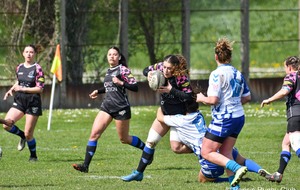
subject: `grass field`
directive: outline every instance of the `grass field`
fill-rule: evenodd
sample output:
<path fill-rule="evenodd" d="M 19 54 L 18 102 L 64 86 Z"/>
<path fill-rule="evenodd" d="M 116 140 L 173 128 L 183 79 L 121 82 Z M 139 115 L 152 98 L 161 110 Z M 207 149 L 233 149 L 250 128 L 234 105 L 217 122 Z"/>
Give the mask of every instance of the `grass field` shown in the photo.
<path fill-rule="evenodd" d="M 201 189 L 205 190 L 220 189 L 227 189 L 229 183 L 213 183 L 201 184 L 197 182 L 199 167 L 196 157 L 192 154 L 179 155 L 172 152 L 169 145 L 169 134 L 164 137 L 157 147 L 154 160 L 144 173 L 145 177 L 143 181 L 126 183 L 121 180 L 120 176 L 127 175 L 137 167 L 141 154 L 140 150 L 120 143 L 113 122 L 107 129 L 98 143 L 98 148 L 91 164 L 89 173 L 83 173 L 73 170 L 71 163 L 79 163 L 83 160 L 86 146 L 93 120 L 97 113 L 97 109 L 89 110 L 79 109 L 77 110 L 54 110 L 52 121 L 51 130 L 47 131 L 48 110 L 44 110 L 44 114 L 40 119 L 35 134 L 37 142 L 37 150 L 39 161 L 35 163 L 28 162 L 29 152 L 27 147 L 20 153 L 16 148 L 19 138 L 1 130 L 0 135 L 0 145 L 3 151 L 3 155 L 0 161 L 0 189 L 84 189 L 88 190 L 93 189 L 147 190 L 162 189 L 166 190 L 189 189 Z M 279 102 L 260 109 L 258 104 L 245 104 L 246 116 L 246 124 L 236 145 L 242 155 L 254 160 L 270 172 L 277 170 L 281 148 L 281 141 L 286 129 L 285 112 L 285 102 Z M 243 189 L 300 189 L 299 175 L 300 167 L 299 160 L 292 151 L 292 158 L 284 174 L 283 181 L 279 184 L 269 182 L 256 174 L 248 172 L 246 176 L 253 180 L 239 183 Z M 142 140 L 146 139 L 149 128 L 155 116 L 156 106 L 149 106 L 145 107 L 132 107 L 131 134 L 139 136 Z M 207 122 L 211 121 L 209 107 L 202 106 L 201 109 L 205 116 Z M 24 119 L 16 124 L 23 129 Z M 0 113 L 0 118 L 4 117 L 6 113 Z"/>

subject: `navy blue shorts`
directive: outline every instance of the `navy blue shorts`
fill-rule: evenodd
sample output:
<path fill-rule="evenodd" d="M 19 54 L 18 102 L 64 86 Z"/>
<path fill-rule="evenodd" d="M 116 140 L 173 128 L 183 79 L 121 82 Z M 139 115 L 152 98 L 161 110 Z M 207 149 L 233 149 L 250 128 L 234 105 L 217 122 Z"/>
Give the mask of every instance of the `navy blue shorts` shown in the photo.
<path fill-rule="evenodd" d="M 243 116 L 236 118 L 228 118 L 217 120 L 219 119 L 213 119 L 208 127 L 205 137 L 213 141 L 221 143 L 228 137 L 232 137 L 237 138 L 243 127 L 245 122 L 245 117 Z"/>

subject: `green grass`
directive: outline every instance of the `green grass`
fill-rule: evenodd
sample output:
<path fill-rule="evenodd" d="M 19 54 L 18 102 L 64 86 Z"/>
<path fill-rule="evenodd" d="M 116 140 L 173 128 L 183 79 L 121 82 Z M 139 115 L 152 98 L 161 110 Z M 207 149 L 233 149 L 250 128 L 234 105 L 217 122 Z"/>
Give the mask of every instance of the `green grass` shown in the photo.
<path fill-rule="evenodd" d="M 140 189 L 146 190 L 163 189 L 173 190 L 178 189 L 224 189 L 228 188 L 228 183 L 213 184 L 215 183 L 199 184 L 197 178 L 199 167 L 196 157 L 192 154 L 179 155 L 172 152 L 169 145 L 169 135 L 166 135 L 158 145 L 153 163 L 144 173 L 145 177 L 142 182 L 135 182 L 125 183 L 118 177 L 131 173 L 137 166 L 142 152 L 130 146 L 120 144 L 113 122 L 107 129 L 98 142 L 98 148 L 91 164 L 89 173 L 81 173 L 74 170 L 70 164 L 82 162 L 85 153 L 85 149 L 93 120 L 99 110 L 77 109 L 79 110 L 54 110 L 52 121 L 51 130 L 47 131 L 48 110 L 44 110 L 44 116 L 40 117 L 35 133 L 39 160 L 36 164 L 28 162 L 29 154 L 27 147 L 21 152 L 17 151 L 16 146 L 19 139 L 3 130 L 0 133 L 0 144 L 3 150 L 3 156 L 0 162 L 1 166 L 0 173 L 0 189 L 87 189 L 121 189 L 125 190 Z M 281 141 L 286 129 L 285 112 L 285 105 L 282 101 L 260 109 L 258 104 L 245 104 L 246 116 L 246 123 L 236 145 L 242 155 L 252 159 L 271 172 L 277 171 L 281 146 Z M 300 165 L 293 151 L 292 158 L 286 170 L 281 184 L 271 183 L 256 174 L 248 172 L 247 177 L 252 178 L 251 182 L 241 182 L 241 187 L 247 189 L 296 189 L 300 187 L 299 177 Z M 155 116 L 156 106 L 149 106 L 145 107 L 133 107 L 130 134 L 136 135 L 145 141 L 150 126 Z M 205 116 L 208 123 L 210 120 L 210 108 L 202 105 L 201 109 Z M 24 125 L 24 119 L 16 123 L 22 130 Z M 0 117 L 4 117 L 6 113 L 0 113 Z"/>

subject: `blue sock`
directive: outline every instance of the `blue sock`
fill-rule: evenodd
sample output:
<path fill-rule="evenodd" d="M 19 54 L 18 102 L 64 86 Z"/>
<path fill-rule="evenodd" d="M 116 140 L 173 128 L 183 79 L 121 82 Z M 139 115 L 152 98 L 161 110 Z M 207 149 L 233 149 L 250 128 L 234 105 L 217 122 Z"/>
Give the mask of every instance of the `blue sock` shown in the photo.
<path fill-rule="evenodd" d="M 262 167 L 252 160 L 248 159 L 245 160 L 245 165 L 251 173 L 252 172 L 258 173 L 258 172 Z"/>
<path fill-rule="evenodd" d="M 86 149 L 86 151 L 84 163 L 85 166 L 88 167 L 96 151 L 97 145 L 97 141 L 88 141 Z"/>
<path fill-rule="evenodd" d="M 88 141 L 87 147 L 88 146 L 97 146 L 97 141 Z"/>
<path fill-rule="evenodd" d="M 7 132 L 10 132 L 11 133 L 19 136 L 23 139 L 25 139 L 25 136 L 23 131 L 19 129 L 16 125 L 11 126 L 13 127 Z"/>
<path fill-rule="evenodd" d="M 229 181 L 229 178 L 225 178 L 219 177 L 214 180 L 216 181 L 213 181 L 214 183 L 227 182 Z"/>
<path fill-rule="evenodd" d="M 300 147 L 296 152 L 296 154 L 298 157 L 299 159 L 300 157 Z"/>
<path fill-rule="evenodd" d="M 34 158 L 38 157 L 36 155 L 36 141 L 34 137 L 31 141 L 27 141 L 27 144 L 30 151 L 31 157 L 36 157 Z"/>
<path fill-rule="evenodd" d="M 145 146 L 143 151 L 142 156 L 139 163 L 138 168 L 137 166 L 137 171 L 143 173 L 148 165 L 152 162 L 154 153 L 155 151 L 155 149 Z"/>
<path fill-rule="evenodd" d="M 132 140 L 131 145 L 140 149 L 143 150 L 145 146 L 144 142 L 140 140 L 137 136 L 132 136 Z"/>
<path fill-rule="evenodd" d="M 277 171 L 278 172 L 282 174 L 283 174 L 285 169 L 288 164 L 289 160 L 290 162 L 291 157 L 291 153 L 288 151 L 282 151 L 280 155 L 280 158 L 279 167 Z"/>
<path fill-rule="evenodd" d="M 226 169 L 228 169 L 233 172 L 236 173 L 236 171 L 240 168 L 242 167 L 238 164 L 238 163 L 233 160 L 229 160 L 226 164 Z"/>

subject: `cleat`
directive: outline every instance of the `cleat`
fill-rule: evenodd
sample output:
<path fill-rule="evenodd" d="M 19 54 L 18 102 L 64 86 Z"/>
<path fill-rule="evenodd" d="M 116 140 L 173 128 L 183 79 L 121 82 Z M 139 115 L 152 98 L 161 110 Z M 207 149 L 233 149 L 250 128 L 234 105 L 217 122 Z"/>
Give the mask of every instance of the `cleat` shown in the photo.
<path fill-rule="evenodd" d="M 29 162 L 34 162 L 38 161 L 37 157 L 30 157 L 29 160 Z"/>
<path fill-rule="evenodd" d="M 231 183 L 230 185 L 233 187 L 237 186 L 238 185 L 242 178 L 247 172 L 248 171 L 247 167 L 243 166 L 237 170 L 235 174 L 234 178 Z"/>
<path fill-rule="evenodd" d="M 264 177 L 270 181 L 280 183 L 282 180 L 283 175 L 278 172 L 275 172 L 275 173 L 268 175 L 267 175 Z"/>
<path fill-rule="evenodd" d="M 143 173 L 141 172 L 136 171 L 138 170 L 134 170 L 130 175 L 121 177 L 122 180 L 126 182 L 135 181 L 133 180 L 138 181 L 142 181 L 143 179 Z"/>
<path fill-rule="evenodd" d="M 25 145 L 26 139 L 23 139 L 21 138 L 18 144 L 17 148 L 20 152 L 21 151 L 25 148 Z"/>
<path fill-rule="evenodd" d="M 230 188 L 230 190 L 240 190 L 240 187 L 238 183 L 237 185 L 233 187 L 232 185 Z"/>
<path fill-rule="evenodd" d="M 88 167 L 84 164 L 72 164 L 73 168 L 76 170 L 80 171 L 81 172 L 88 173 Z"/>
<path fill-rule="evenodd" d="M 3 152 L 1 146 L 0 148 L 0 160 L 2 157 Z"/>
<path fill-rule="evenodd" d="M 270 176 L 271 174 L 267 171 L 264 169 L 259 169 L 258 174 L 263 177 Z"/>
<path fill-rule="evenodd" d="M 0 118 L 0 123 L 5 125 L 9 127 L 11 127 L 14 123 L 14 121 L 10 119 L 5 119 L 7 120 L 3 119 Z"/>

